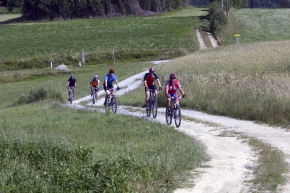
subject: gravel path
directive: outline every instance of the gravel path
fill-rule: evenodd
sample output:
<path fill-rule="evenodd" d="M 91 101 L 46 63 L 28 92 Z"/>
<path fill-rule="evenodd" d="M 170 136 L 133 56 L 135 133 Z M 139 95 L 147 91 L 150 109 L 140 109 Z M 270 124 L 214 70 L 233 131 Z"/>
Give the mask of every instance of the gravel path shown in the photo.
<path fill-rule="evenodd" d="M 253 167 L 255 169 L 255 155 L 248 145 L 241 140 L 238 136 L 225 134 L 233 131 L 243 133 L 249 136 L 252 136 L 262 140 L 281 150 L 286 154 L 287 161 L 290 165 L 290 150 L 289 145 L 290 133 L 281 128 L 273 128 L 266 125 L 259 125 L 249 121 L 245 121 L 219 116 L 215 116 L 191 110 L 182 109 L 182 114 L 200 121 L 195 122 L 186 120 L 182 122 L 180 127 L 175 129 L 195 138 L 207 146 L 207 153 L 211 156 L 211 160 L 202 167 L 192 172 L 198 176 L 191 180 L 187 188 L 176 189 L 175 193 L 186 193 L 190 192 L 203 193 L 232 193 L 249 192 L 250 185 L 245 182 L 252 178 Z M 117 113 L 125 114 L 160 122 L 166 124 L 164 115 L 165 109 L 159 107 L 159 113 L 156 119 L 146 117 L 144 109 L 139 108 L 135 108 L 133 113 L 132 107 L 119 106 Z M 115 94 L 118 96 L 142 86 L 142 78 L 147 71 L 144 71 L 118 83 L 122 89 Z M 90 96 L 85 97 L 74 101 L 72 105 L 67 103 L 66 106 L 73 108 L 96 110 L 96 106 L 102 106 L 104 101 L 104 91 L 99 91 L 100 98 L 95 105 L 92 104 Z M 289 192 L 290 188 L 289 184 L 281 188 L 281 192 Z M 80 105 L 81 102 L 86 104 Z M 126 88 L 128 84 L 130 87 Z M 181 102 L 187 102 L 185 100 Z"/>
<path fill-rule="evenodd" d="M 184 188 L 177 189 L 174 193 L 187 193 L 191 192 L 198 193 L 246 193 L 251 192 L 252 186 L 245 181 L 253 178 L 253 171 L 255 167 L 256 156 L 249 146 L 240 139 L 239 135 L 234 133 L 239 133 L 259 139 L 281 150 L 286 156 L 286 161 L 290 164 L 290 146 L 289 144 L 290 134 L 287 130 L 280 128 L 274 128 L 267 125 L 256 124 L 250 121 L 246 121 L 220 116 L 216 116 L 192 110 L 188 110 L 182 109 L 182 114 L 198 121 L 183 120 L 180 127 L 176 129 L 185 134 L 194 137 L 207 147 L 207 153 L 211 156 L 211 160 L 202 167 L 192 172 L 195 176 L 183 185 Z M 162 108 L 158 108 L 158 115 L 156 119 L 148 118 L 145 114 L 144 109 L 131 107 L 119 106 L 117 113 L 140 117 L 153 121 L 160 122 L 166 124 L 164 114 L 166 109 Z M 146 72 L 142 72 L 118 83 L 122 89 L 115 94 L 122 95 L 141 86 L 143 77 Z M 92 97 L 88 96 L 74 101 L 72 105 L 67 103 L 65 106 L 82 109 L 96 110 L 96 106 L 102 106 L 104 101 L 104 91 L 99 91 L 100 98 L 94 106 L 90 101 Z M 279 188 L 279 192 L 284 193 L 290 192 L 290 184 L 288 180 L 286 185 Z M 218 46 L 217 41 L 213 41 L 213 46 Z M 81 102 L 86 105 L 80 105 Z M 202 42 L 199 37 L 199 42 Z M 155 64 L 160 63 L 156 61 Z M 130 87 L 126 88 L 128 84 Z"/>

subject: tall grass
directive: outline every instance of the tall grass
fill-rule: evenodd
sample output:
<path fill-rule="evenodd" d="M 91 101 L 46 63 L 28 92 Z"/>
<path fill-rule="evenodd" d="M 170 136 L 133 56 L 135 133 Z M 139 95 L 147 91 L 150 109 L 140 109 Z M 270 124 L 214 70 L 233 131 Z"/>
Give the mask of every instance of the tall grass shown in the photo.
<path fill-rule="evenodd" d="M 157 67 L 157 73 L 163 85 L 168 79 L 169 73 L 176 73 L 184 89 L 188 96 L 186 100 L 181 102 L 181 106 L 188 108 L 221 115 L 265 122 L 271 124 L 288 126 L 290 120 L 289 113 L 290 98 L 289 93 L 290 89 L 289 84 L 290 81 L 289 76 L 290 57 L 288 53 L 290 52 L 289 41 L 275 41 L 269 42 L 251 44 L 233 45 L 212 50 L 202 51 L 174 60 L 169 63 L 161 65 Z M 164 93 L 159 93 L 159 105 L 162 106 L 165 102 Z M 144 92 L 142 88 L 140 91 L 131 94 L 144 98 Z M 126 99 L 121 99 L 122 102 L 129 104 L 132 98 Z M 144 103 L 144 100 L 136 103 L 137 107 Z"/>
<path fill-rule="evenodd" d="M 185 91 L 188 95 L 187 103 L 183 103 L 185 107 L 217 114 L 246 119 L 262 121 L 272 124 L 280 124 L 287 125 L 290 119 L 289 114 L 289 106 L 290 102 L 289 93 L 289 74 L 290 58 L 288 53 L 290 52 L 289 41 L 274 41 L 268 42 L 251 44 L 235 45 L 225 47 L 214 50 L 210 50 L 203 52 L 198 52 L 179 59 L 174 60 L 169 64 L 162 65 L 157 69 L 160 75 L 163 84 L 170 73 L 176 73 L 178 78 L 183 85 Z"/>

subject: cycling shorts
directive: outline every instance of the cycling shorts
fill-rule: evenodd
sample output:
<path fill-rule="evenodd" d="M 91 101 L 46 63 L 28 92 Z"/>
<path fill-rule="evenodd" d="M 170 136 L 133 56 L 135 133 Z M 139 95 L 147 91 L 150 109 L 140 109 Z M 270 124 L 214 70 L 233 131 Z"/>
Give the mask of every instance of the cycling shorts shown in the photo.
<path fill-rule="evenodd" d="M 176 98 L 176 101 L 180 101 L 177 91 L 176 93 L 170 94 L 168 94 L 172 97 Z M 166 98 L 168 99 L 167 95 Z"/>
<path fill-rule="evenodd" d="M 107 88 L 107 90 L 114 88 L 113 85 L 108 85 Z M 106 90 L 104 83 L 103 86 L 104 90 Z"/>
<path fill-rule="evenodd" d="M 148 86 L 148 89 L 145 87 L 145 92 L 149 91 L 151 89 L 157 90 L 155 89 L 157 89 L 155 85 L 151 85 L 153 86 Z"/>
<path fill-rule="evenodd" d="M 97 85 L 96 87 L 91 87 L 96 91 L 94 92 L 98 92 L 99 88 Z"/>

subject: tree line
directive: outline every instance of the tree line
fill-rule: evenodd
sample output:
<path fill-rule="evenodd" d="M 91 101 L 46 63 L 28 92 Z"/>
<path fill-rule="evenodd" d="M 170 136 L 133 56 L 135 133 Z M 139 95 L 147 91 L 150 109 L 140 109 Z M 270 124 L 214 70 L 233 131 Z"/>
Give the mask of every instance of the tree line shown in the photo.
<path fill-rule="evenodd" d="M 2 0 L 2 5 L 6 6 L 10 9 L 17 7 L 21 8 L 22 12 L 24 18 L 30 20 L 42 20 L 49 19 L 47 20 L 62 19 L 85 18 L 96 17 L 100 17 L 112 15 L 133 15 L 144 14 L 152 12 L 160 12 L 172 10 L 181 8 L 185 6 L 188 0 Z"/>
<path fill-rule="evenodd" d="M 0 2 L 0 6 L 4 6 L 11 10 L 15 8 L 21 8 L 24 19 L 33 20 L 43 20 L 66 19 L 80 18 L 99 17 L 114 15 L 133 15 L 144 14 L 152 12 L 162 12 L 181 8 L 187 5 L 200 6 L 208 6 L 215 2 L 221 4 L 228 5 L 228 7 L 241 8 L 290 8 L 290 0 L 2 0 Z"/>

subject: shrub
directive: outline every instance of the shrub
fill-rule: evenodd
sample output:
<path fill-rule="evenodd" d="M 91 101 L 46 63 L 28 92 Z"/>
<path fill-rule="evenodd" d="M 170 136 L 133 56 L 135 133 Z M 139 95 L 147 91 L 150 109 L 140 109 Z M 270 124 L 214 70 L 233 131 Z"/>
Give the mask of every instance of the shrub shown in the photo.
<path fill-rule="evenodd" d="M 219 3 L 217 2 L 215 2 L 211 4 L 208 16 L 209 20 L 210 26 L 209 25 L 211 31 L 213 31 L 216 35 L 220 33 L 223 26 L 226 25 L 227 21 L 225 14 L 221 8 L 220 10 Z"/>
<path fill-rule="evenodd" d="M 15 104 L 13 105 L 26 104 L 36 102 L 41 100 L 50 99 L 57 99 L 62 100 L 62 98 L 61 94 L 53 90 L 49 90 L 42 88 L 35 90 L 31 90 L 29 94 L 22 94 Z"/>

